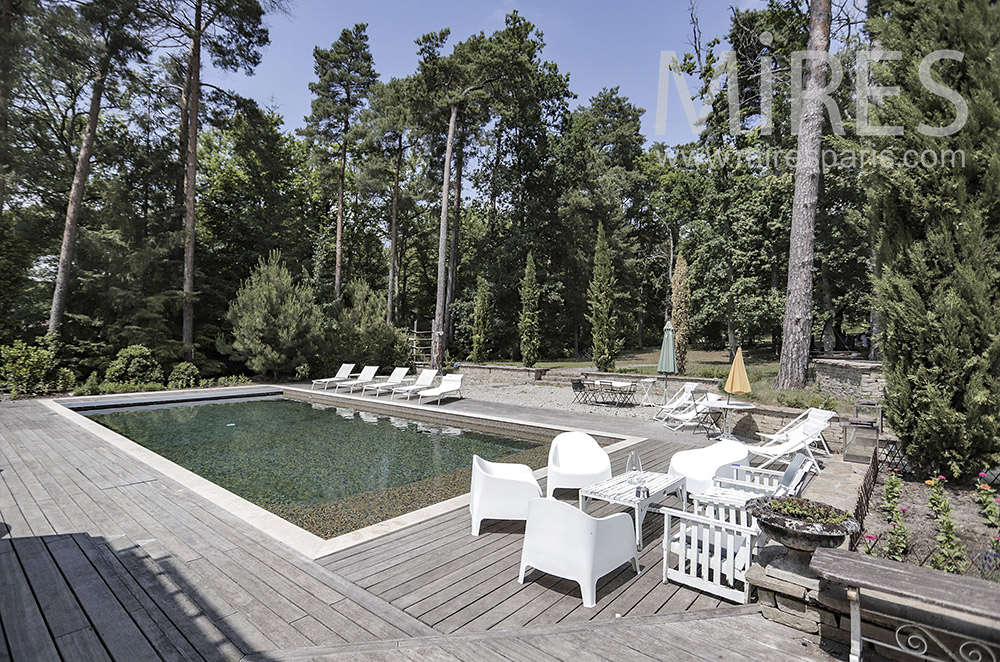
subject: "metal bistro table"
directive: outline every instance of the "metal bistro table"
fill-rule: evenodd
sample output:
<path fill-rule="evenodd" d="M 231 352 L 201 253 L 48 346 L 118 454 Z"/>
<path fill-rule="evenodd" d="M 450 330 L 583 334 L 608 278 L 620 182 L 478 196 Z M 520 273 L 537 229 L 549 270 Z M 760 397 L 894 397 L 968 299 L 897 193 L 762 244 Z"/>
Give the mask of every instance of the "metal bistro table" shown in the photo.
<path fill-rule="evenodd" d="M 582 511 L 587 511 L 591 501 L 595 499 L 632 508 L 635 512 L 636 547 L 642 550 L 642 522 L 650 506 L 671 493 L 679 493 L 682 503 L 686 503 L 685 477 L 647 471 L 639 472 L 644 482 L 640 486 L 629 482 L 629 478 L 636 472 L 621 474 L 580 489 L 579 496 L 579 506 Z M 649 491 L 642 497 L 636 497 L 636 487 L 643 487 Z"/>
<path fill-rule="evenodd" d="M 706 403 L 706 406 L 710 409 L 720 410 L 723 415 L 722 433 L 715 438 L 721 440 L 725 439 L 738 441 L 736 437 L 732 434 L 732 428 L 729 421 L 729 415 L 730 411 L 745 411 L 755 409 L 755 405 L 751 403 L 738 401 L 724 401 L 720 400 Z"/>

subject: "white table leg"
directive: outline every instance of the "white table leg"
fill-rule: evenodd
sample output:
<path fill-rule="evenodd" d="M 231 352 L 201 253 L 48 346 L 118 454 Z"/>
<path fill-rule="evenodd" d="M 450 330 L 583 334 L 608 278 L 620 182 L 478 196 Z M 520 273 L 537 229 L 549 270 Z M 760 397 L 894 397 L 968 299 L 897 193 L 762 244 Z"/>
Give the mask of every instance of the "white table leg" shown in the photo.
<path fill-rule="evenodd" d="M 648 504 L 641 503 L 636 505 L 635 510 L 635 524 L 637 549 L 641 550 L 643 546 L 642 539 L 642 523 L 648 509 Z"/>

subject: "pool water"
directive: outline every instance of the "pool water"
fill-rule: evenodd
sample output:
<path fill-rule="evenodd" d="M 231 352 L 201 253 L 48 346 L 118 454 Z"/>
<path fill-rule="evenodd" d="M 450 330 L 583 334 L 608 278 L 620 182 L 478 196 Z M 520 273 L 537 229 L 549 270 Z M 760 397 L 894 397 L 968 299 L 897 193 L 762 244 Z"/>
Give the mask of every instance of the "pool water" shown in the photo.
<path fill-rule="evenodd" d="M 302 402 L 280 399 L 261 401 L 206 404 L 91 414 L 92 419 L 191 471 L 325 538 L 466 492 L 473 454 L 489 460 L 523 461 L 540 467 L 545 461 L 533 442 L 340 408 L 321 408 Z"/>

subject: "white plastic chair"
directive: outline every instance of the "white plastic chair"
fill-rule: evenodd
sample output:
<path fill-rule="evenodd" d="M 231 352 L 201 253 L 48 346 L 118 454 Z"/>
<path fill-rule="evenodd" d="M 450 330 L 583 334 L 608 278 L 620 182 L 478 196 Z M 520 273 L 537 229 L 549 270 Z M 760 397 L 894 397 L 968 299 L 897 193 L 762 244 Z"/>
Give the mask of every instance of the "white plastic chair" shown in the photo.
<path fill-rule="evenodd" d="M 360 386 L 373 382 L 376 374 L 378 370 L 378 366 L 365 366 L 362 370 L 357 379 L 335 383 L 335 391 L 345 387 L 349 388 L 349 392 L 353 392 L 354 389 Z"/>
<path fill-rule="evenodd" d="M 376 396 L 384 390 L 390 390 L 402 384 L 406 376 L 409 371 L 409 367 L 396 367 L 384 382 L 374 382 L 363 385 L 362 391 L 362 395 L 372 389 Z"/>
<path fill-rule="evenodd" d="M 603 518 L 594 518 L 571 505 L 551 498 L 536 498 L 529 502 L 518 581 L 523 584 L 527 567 L 576 582 L 580 585 L 584 607 L 591 608 L 596 605 L 596 586 L 598 579 L 629 561 L 637 574 L 639 570 L 632 518 L 626 513 L 616 513 Z"/>
<path fill-rule="evenodd" d="M 443 376 L 439 386 L 418 392 L 418 405 L 422 398 L 436 398 L 439 405 L 443 396 L 457 393 L 458 397 L 462 397 L 461 394 L 462 374 L 449 374 Z"/>
<path fill-rule="evenodd" d="M 340 368 L 334 377 L 321 379 L 312 380 L 312 385 L 310 390 L 314 389 L 317 385 L 322 385 L 324 390 L 331 384 L 335 384 L 339 382 L 347 381 L 350 377 L 351 372 L 354 368 L 356 364 L 348 364 L 344 363 Z"/>
<path fill-rule="evenodd" d="M 547 486 L 546 495 L 551 497 L 556 489 L 564 488 L 577 489 L 610 478 L 612 474 L 610 458 L 593 437 L 583 432 L 573 431 L 560 433 L 552 440 L 548 460 Z"/>
<path fill-rule="evenodd" d="M 709 404 L 722 400 L 720 395 L 712 393 L 707 393 L 687 408 L 679 411 L 668 412 L 664 421 L 664 426 L 673 431 L 677 431 L 686 426 L 693 426 L 697 429 L 703 429 L 707 432 L 718 431 L 713 418 L 713 410 Z"/>
<path fill-rule="evenodd" d="M 527 520 L 528 504 L 531 499 L 541 497 L 542 493 L 530 467 L 520 464 L 496 463 L 487 461 L 475 455 L 473 459 L 470 498 L 470 510 L 473 536 L 479 536 L 481 524 L 484 519 Z"/>
<path fill-rule="evenodd" d="M 415 384 L 404 386 L 398 386 L 392 389 L 391 395 L 402 394 L 406 394 L 408 401 L 412 394 L 431 388 L 433 381 L 436 376 L 438 371 L 435 369 L 422 369 L 417 378 Z"/>
<path fill-rule="evenodd" d="M 669 475 L 685 477 L 687 494 L 702 493 L 711 487 L 715 478 L 721 470 L 742 462 L 748 457 L 749 446 L 737 441 L 725 439 L 706 447 L 680 451 L 674 454 L 671 458 L 668 470 Z"/>
<path fill-rule="evenodd" d="M 698 385 L 693 382 L 686 382 L 665 402 L 653 416 L 653 420 L 664 420 L 669 413 L 677 412 L 690 406 L 693 402 L 692 396 Z"/>

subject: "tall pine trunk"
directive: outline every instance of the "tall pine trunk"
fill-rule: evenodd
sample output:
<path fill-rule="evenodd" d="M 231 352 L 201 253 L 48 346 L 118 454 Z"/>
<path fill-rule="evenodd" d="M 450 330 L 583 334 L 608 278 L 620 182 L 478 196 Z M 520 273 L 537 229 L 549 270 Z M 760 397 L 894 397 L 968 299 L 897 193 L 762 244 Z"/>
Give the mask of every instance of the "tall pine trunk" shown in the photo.
<path fill-rule="evenodd" d="M 780 363 L 776 387 L 781 390 L 805 388 L 812 331 L 812 310 L 814 235 L 815 218 L 820 184 L 820 156 L 823 121 L 823 105 L 820 93 L 824 85 L 827 72 L 826 60 L 809 59 L 805 68 L 805 80 L 801 122 L 799 129 L 788 268 L 787 292 Z M 830 42 L 831 0 L 812 0 L 810 10 L 810 23 L 809 50 L 824 53 L 828 51 Z"/>
<path fill-rule="evenodd" d="M 403 153 L 403 137 L 401 133 L 398 138 L 397 147 L 391 217 L 389 270 L 388 281 L 386 322 L 392 325 L 394 318 L 394 311 L 396 286 L 398 214 L 399 187 Z"/>
<path fill-rule="evenodd" d="M 344 193 L 346 173 L 347 150 L 347 132 L 349 127 L 345 123 L 343 144 L 341 151 L 341 158 L 338 188 L 337 222 L 336 229 L 335 264 L 335 281 L 334 286 L 335 294 L 335 298 L 339 299 L 341 292 L 342 244 L 343 225 Z"/>
<path fill-rule="evenodd" d="M 196 209 L 197 148 L 199 127 L 201 33 L 202 29 L 202 0 L 195 0 L 195 19 L 188 65 L 189 90 L 187 108 L 187 150 L 185 168 L 184 191 L 185 212 L 184 223 L 184 266 L 183 289 L 182 338 L 185 360 L 192 361 L 194 356 L 194 268 Z"/>
<path fill-rule="evenodd" d="M 461 148 L 456 155 L 456 165 L 455 170 L 456 176 L 454 202 L 455 207 L 454 218 L 451 224 L 451 238 L 449 244 L 449 257 L 447 291 L 445 313 L 445 326 L 448 345 L 454 339 L 454 330 L 453 307 L 456 294 L 458 254 L 461 219 L 461 197 L 464 156 Z"/>
<path fill-rule="evenodd" d="M 62 243 L 48 325 L 49 333 L 56 333 L 62 321 L 68 295 L 73 256 L 84 194 L 89 175 L 90 165 L 106 80 L 111 64 L 111 53 L 107 52 L 102 56 L 93 83 L 87 122 L 82 139 L 68 201 Z"/>
<path fill-rule="evenodd" d="M 6 177 L 10 167 L 9 115 L 11 97 L 12 68 L 9 52 L 12 43 L 13 21 L 13 0 L 3 0 L 0 4 L 0 223 L 2 223 L 5 208 L 7 192 L 6 187 Z"/>
<path fill-rule="evenodd" d="M 435 315 L 432 328 L 431 367 L 437 369 L 442 367 L 447 344 L 445 336 L 445 312 L 447 293 L 447 255 L 448 233 L 448 210 L 450 202 L 449 188 L 451 175 L 450 170 L 455 132 L 459 107 L 456 103 L 451 109 L 444 162 L 439 233 L 437 276 L 437 285 Z"/>

